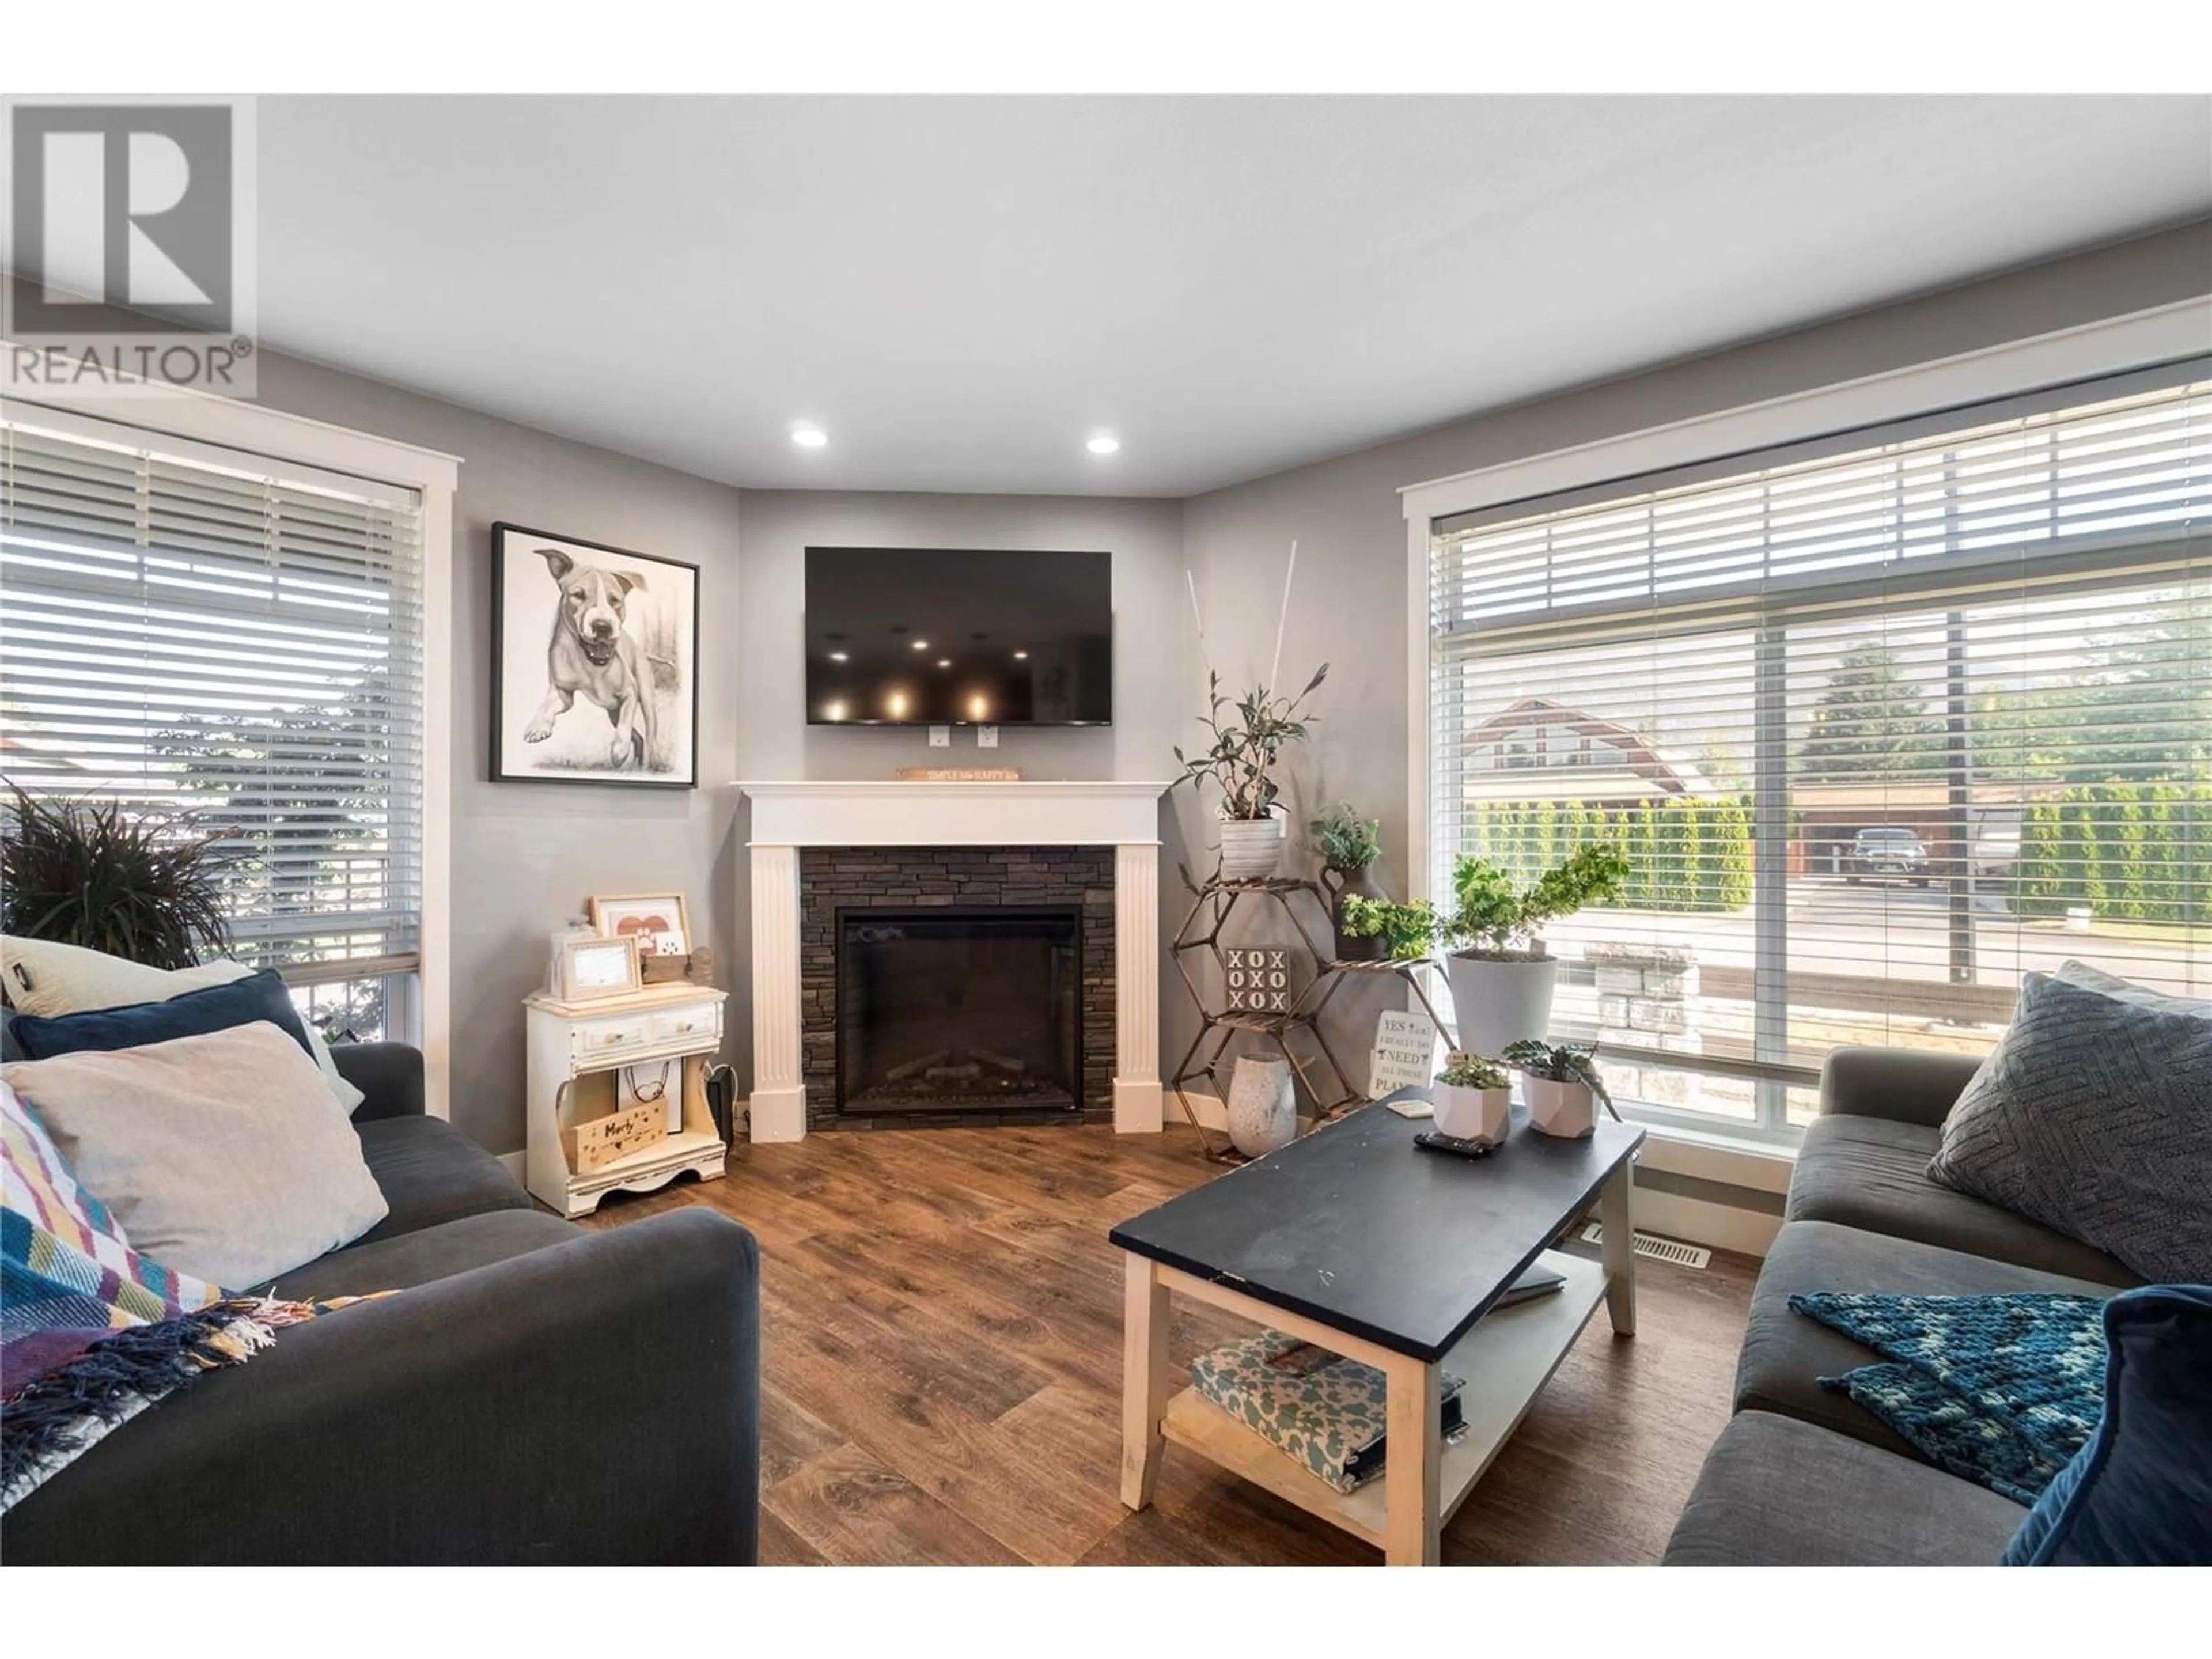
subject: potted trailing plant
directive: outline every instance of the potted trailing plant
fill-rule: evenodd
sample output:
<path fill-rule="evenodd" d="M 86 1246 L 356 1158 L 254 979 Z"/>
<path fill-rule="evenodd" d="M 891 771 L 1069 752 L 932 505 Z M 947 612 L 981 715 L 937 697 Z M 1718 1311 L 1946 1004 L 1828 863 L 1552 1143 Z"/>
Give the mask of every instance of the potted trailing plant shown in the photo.
<path fill-rule="evenodd" d="M 1454 864 L 1455 911 L 1445 928 L 1449 937 L 1466 943 L 1446 958 L 1459 1040 L 1471 1052 L 1507 1053 L 1510 1043 L 1540 1036 L 1547 1030 L 1558 967 L 1536 930 L 1543 924 L 1614 895 L 1628 874 L 1628 862 L 1611 843 L 1583 843 L 1525 889 L 1518 888 L 1504 869 L 1476 855 L 1462 854 Z"/>
<path fill-rule="evenodd" d="M 1437 1075 L 1431 1094 L 1437 1132 L 1455 1139 L 1500 1143 L 1506 1136 L 1510 1124 L 1510 1079 L 1506 1067 L 1493 1059 L 1455 1050 L 1448 1055 L 1444 1067 Z"/>
<path fill-rule="evenodd" d="M 129 811 L 115 800 L 67 799 L 33 795 L 12 782 L 0 848 L 0 930 L 17 936 L 81 946 L 161 969 L 186 969 L 223 950 L 228 939 L 221 887 L 227 859 L 216 848 L 216 837 L 198 833 L 186 818 Z"/>
<path fill-rule="evenodd" d="M 1403 904 L 1381 899 L 1371 899 L 1354 894 L 1345 896 L 1339 931 L 1347 939 L 1374 941 L 1382 957 L 1391 961 L 1414 961 L 1428 957 L 1443 924 L 1431 902 L 1424 900 Z"/>
<path fill-rule="evenodd" d="M 1235 881 L 1264 878 L 1274 873 L 1281 851 L 1282 822 L 1273 811 L 1280 790 L 1274 774 L 1285 748 L 1307 738 L 1310 717 L 1304 713 L 1308 698 L 1323 683 L 1328 668 L 1325 663 L 1295 696 L 1279 696 L 1263 684 L 1233 700 L 1221 691 L 1218 675 L 1209 672 L 1209 712 L 1200 719 L 1212 739 L 1204 748 L 1189 756 L 1178 745 L 1173 754 L 1183 770 L 1177 782 L 1188 781 L 1195 788 L 1209 779 L 1219 792 L 1221 879 Z"/>
<path fill-rule="evenodd" d="M 1345 907 L 1350 898 L 1379 901 L 1385 897 L 1369 872 L 1381 854 L 1379 820 L 1364 819 L 1348 802 L 1340 802 L 1308 824 L 1311 844 L 1322 860 L 1322 883 L 1330 894 L 1338 957 L 1344 960 L 1374 960 L 1382 955 L 1383 945 L 1378 934 L 1350 934 L 1346 928 Z"/>
<path fill-rule="evenodd" d="M 1580 1139 L 1592 1134 L 1595 1126 L 1595 1102 L 1602 1102 L 1612 1116 L 1620 1117 L 1595 1062 L 1594 1045 L 1556 1044 L 1532 1038 L 1510 1044 L 1503 1051 L 1505 1062 L 1523 1073 L 1530 1128 L 1559 1138 Z"/>

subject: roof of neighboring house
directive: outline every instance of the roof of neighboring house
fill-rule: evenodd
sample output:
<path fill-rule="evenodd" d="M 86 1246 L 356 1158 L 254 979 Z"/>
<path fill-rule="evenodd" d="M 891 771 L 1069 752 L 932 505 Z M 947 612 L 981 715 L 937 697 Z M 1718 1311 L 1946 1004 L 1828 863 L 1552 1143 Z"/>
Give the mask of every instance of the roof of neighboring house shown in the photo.
<path fill-rule="evenodd" d="M 1486 780 L 1510 776 L 1515 798 L 1607 799 L 1709 793 L 1714 787 L 1695 762 L 1676 750 L 1662 748 L 1636 728 L 1545 696 L 1522 698 L 1469 728 L 1463 741 L 1467 750 L 1497 743 L 1523 729 L 1566 727 L 1582 737 L 1605 742 L 1625 757 L 1614 763 L 1469 768 L 1470 774 Z M 1481 793 L 1502 793 L 1485 787 Z"/>

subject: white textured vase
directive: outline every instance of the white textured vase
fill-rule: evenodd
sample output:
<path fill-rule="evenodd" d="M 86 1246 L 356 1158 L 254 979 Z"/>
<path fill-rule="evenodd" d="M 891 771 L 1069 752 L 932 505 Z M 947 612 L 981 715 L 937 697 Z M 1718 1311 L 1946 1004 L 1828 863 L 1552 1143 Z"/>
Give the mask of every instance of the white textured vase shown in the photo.
<path fill-rule="evenodd" d="M 1524 1097 L 1528 1103 L 1529 1128 L 1556 1138 L 1580 1139 L 1593 1133 L 1595 1119 L 1595 1096 L 1588 1085 L 1578 1082 L 1563 1082 L 1528 1075 L 1523 1081 Z"/>
<path fill-rule="evenodd" d="M 1547 1037 L 1559 962 L 1552 957 L 1534 960 L 1491 960 L 1455 952 L 1445 960 L 1454 1006 L 1456 1047 L 1472 1054 L 1499 1054 L 1514 1042 Z"/>
<path fill-rule="evenodd" d="M 1504 1140 L 1510 1126 L 1510 1089 L 1507 1088 L 1480 1089 L 1437 1083 L 1431 1090 L 1437 1132 L 1455 1139 L 1486 1140 L 1494 1144 Z"/>
<path fill-rule="evenodd" d="M 1289 1145 L 1297 1132 L 1295 1091 L 1290 1065 L 1285 1060 L 1244 1056 L 1236 1061 L 1225 1108 L 1229 1136 L 1235 1149 L 1249 1157 L 1259 1157 Z"/>
<path fill-rule="evenodd" d="M 1224 819 L 1218 821 L 1221 858 L 1220 878 L 1231 881 L 1260 879 L 1273 876 L 1278 869 L 1283 842 L 1283 820 L 1273 815 L 1255 820 Z"/>

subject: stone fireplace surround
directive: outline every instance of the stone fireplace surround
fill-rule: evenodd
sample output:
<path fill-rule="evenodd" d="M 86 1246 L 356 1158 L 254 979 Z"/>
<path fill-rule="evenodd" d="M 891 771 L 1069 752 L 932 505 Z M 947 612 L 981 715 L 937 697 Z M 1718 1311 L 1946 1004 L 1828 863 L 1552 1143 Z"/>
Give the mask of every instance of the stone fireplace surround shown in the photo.
<path fill-rule="evenodd" d="M 1111 1121 L 1115 1027 L 1115 855 L 1112 848 L 805 848 L 799 852 L 802 1069 L 809 1130 L 1069 1121 L 1075 1115 L 1065 1109 L 1034 1107 L 869 1115 L 839 1109 L 836 1096 L 837 943 L 841 913 L 870 909 L 906 911 L 938 908 L 1063 906 L 1080 908 L 1082 933 L 1080 1013 L 1083 1028 L 1082 1121 Z"/>
<path fill-rule="evenodd" d="M 803 988 L 803 858 L 809 848 L 1113 849 L 1111 1117 L 1119 1133 L 1158 1133 L 1164 1118 L 1158 1049 L 1159 1017 L 1158 817 L 1164 781 L 776 781 L 739 784 L 750 799 L 751 953 L 755 1077 L 748 1105 L 752 1140 L 793 1141 L 836 1116 L 834 1088 L 809 1087 Z M 1086 1041 L 1086 1063 L 1109 1052 L 1103 1043 Z M 1086 1108 L 1095 1105 L 1086 1078 Z"/>

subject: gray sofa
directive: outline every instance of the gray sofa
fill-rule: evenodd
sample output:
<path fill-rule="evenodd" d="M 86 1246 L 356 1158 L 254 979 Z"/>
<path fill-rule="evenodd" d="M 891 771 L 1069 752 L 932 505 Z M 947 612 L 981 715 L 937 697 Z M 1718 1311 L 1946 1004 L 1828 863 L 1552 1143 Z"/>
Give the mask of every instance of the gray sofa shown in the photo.
<path fill-rule="evenodd" d="M 2012 1501 L 1937 1469 L 1848 1397 L 1820 1389 L 1815 1381 L 1873 1361 L 1871 1351 L 1787 1308 L 1790 1294 L 1814 1290 L 1942 1294 L 2040 1289 L 2105 1296 L 2142 1281 L 2114 1259 L 2004 1209 L 1939 1186 L 1923 1174 L 1945 1117 L 1978 1063 L 1971 1057 L 1875 1048 L 1838 1049 L 1823 1069 L 1820 1115 L 1807 1133 L 1785 1206 L 1785 1221 L 1758 1277 L 1738 1366 L 1732 1420 L 1711 1452 L 1665 1554 L 1668 1565 L 1844 1565 L 1992 1564 L 2027 1514 Z"/>
<path fill-rule="evenodd" d="M 276 1294 L 308 1300 L 397 1290 L 289 1331 L 246 1366 L 209 1373 L 194 1388 L 126 1423 L 15 1506 L 0 1523 L 0 1553 L 9 1564 L 752 1564 L 757 1555 L 758 1467 L 758 1252 L 751 1234 L 727 1217 L 693 1209 L 592 1233 L 538 1211 L 495 1159 L 424 1109 L 420 1054 L 397 1043 L 337 1047 L 338 1068 L 368 1094 L 353 1121 L 391 1214 L 360 1240 L 274 1282 Z"/>

